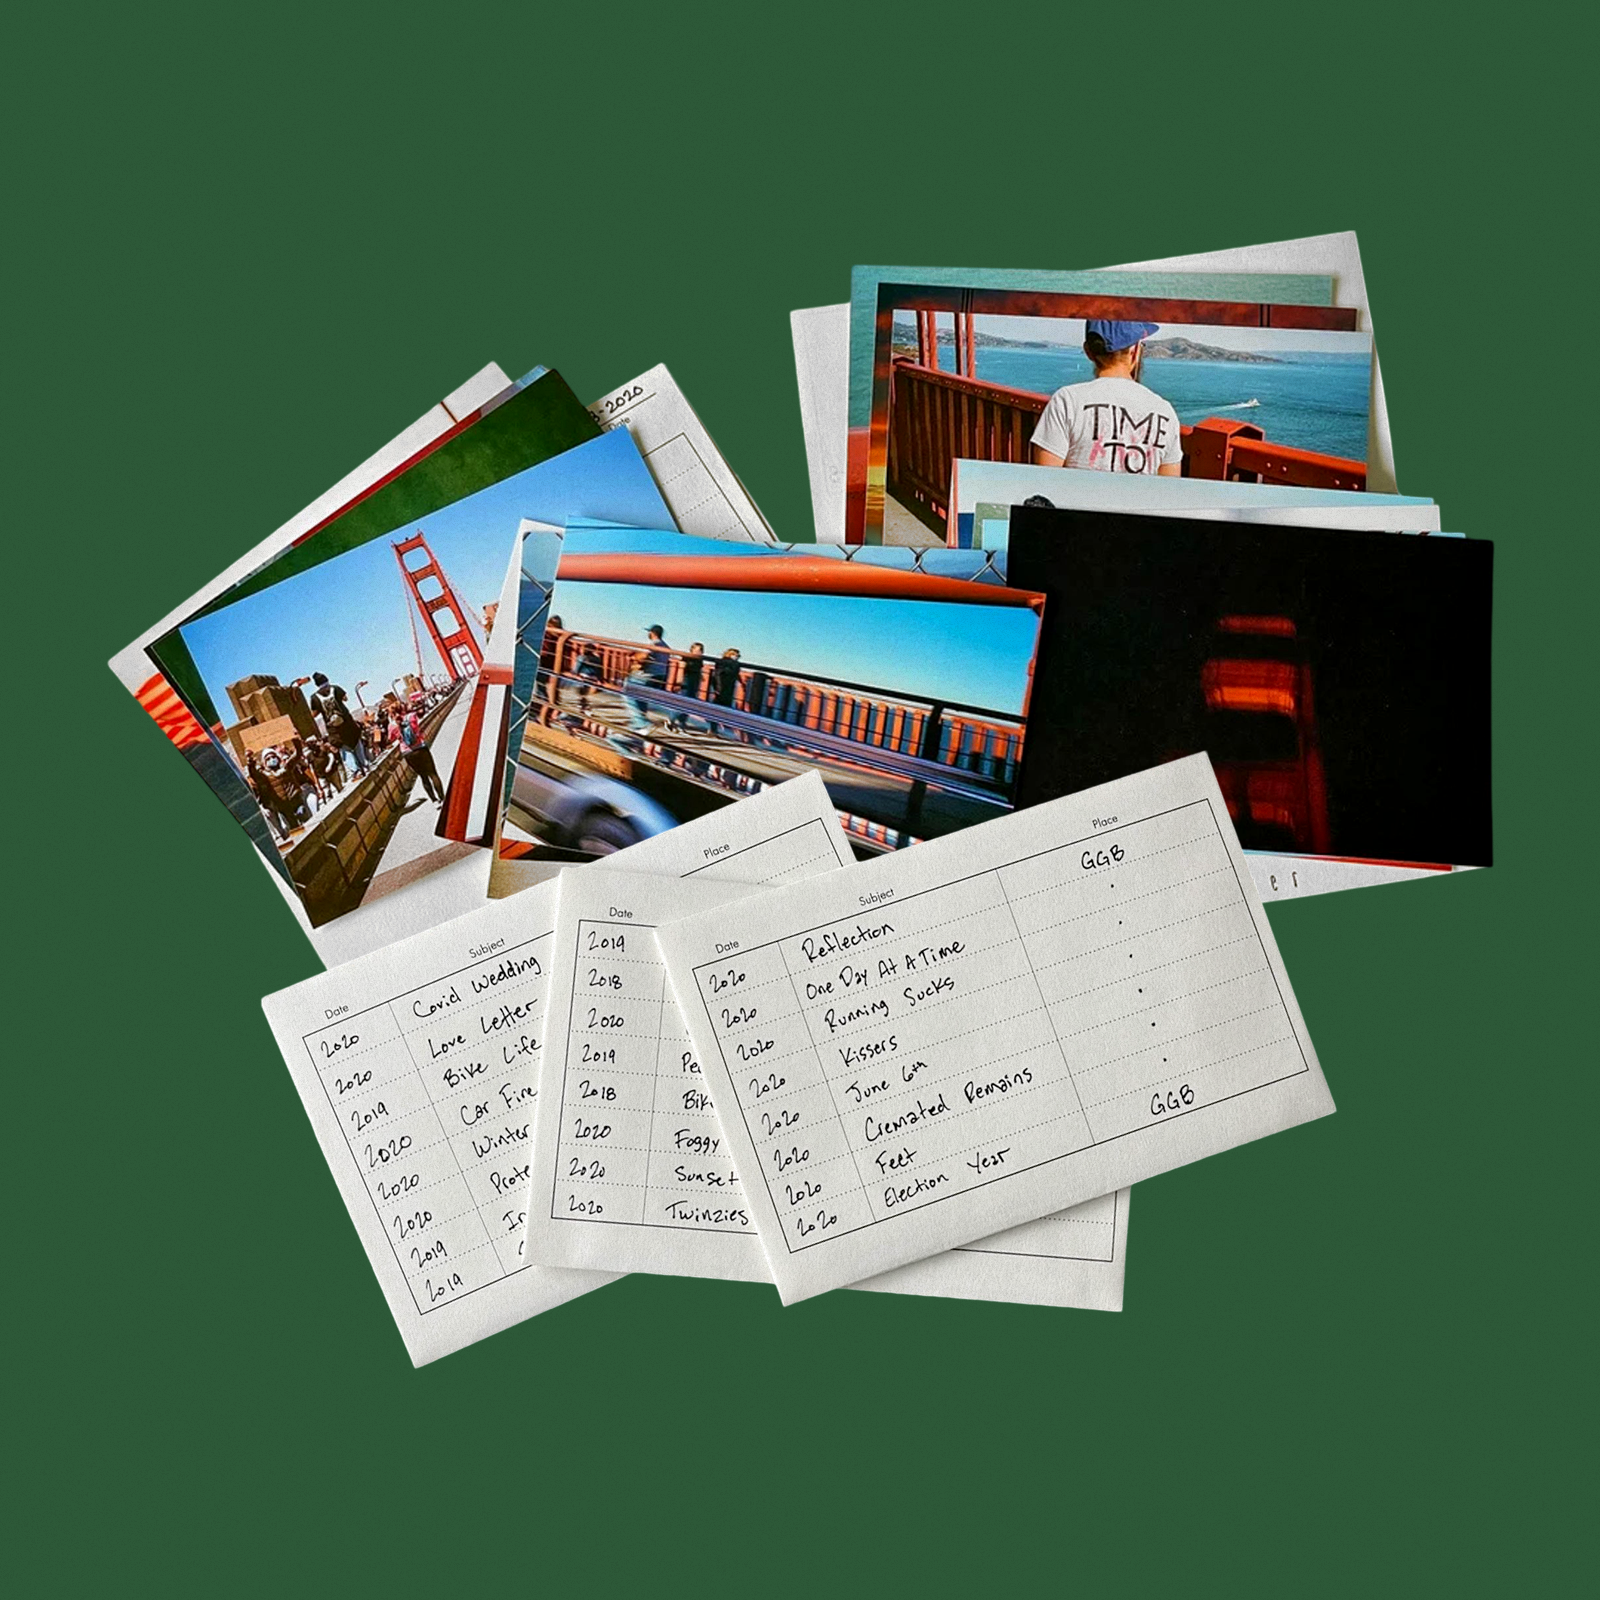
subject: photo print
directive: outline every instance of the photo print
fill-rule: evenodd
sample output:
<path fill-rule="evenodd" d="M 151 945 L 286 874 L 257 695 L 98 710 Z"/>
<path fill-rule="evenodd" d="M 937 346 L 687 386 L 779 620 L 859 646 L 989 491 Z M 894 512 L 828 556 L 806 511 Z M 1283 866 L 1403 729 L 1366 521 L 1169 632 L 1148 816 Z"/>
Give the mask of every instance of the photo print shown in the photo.
<path fill-rule="evenodd" d="M 1356 329 L 1357 313 L 1348 308 L 879 284 L 873 351 L 871 406 L 865 451 L 849 485 L 850 537 L 869 543 L 914 544 L 945 533 L 952 462 L 961 459 L 1076 466 L 1131 478 L 1163 475 L 1350 491 L 1365 488 L 1372 357 L 1370 336 Z"/>
<path fill-rule="evenodd" d="M 507 864 L 593 860 L 809 769 L 820 771 L 858 849 L 870 853 L 899 847 L 1012 809 L 1039 626 L 1039 596 L 1004 586 L 991 563 L 965 552 L 937 551 L 939 572 L 909 561 L 849 561 L 819 553 L 700 540 L 667 531 L 567 528 L 534 688 L 515 753 L 500 855 Z M 497 893 L 522 884 L 506 882 L 497 865 Z"/>

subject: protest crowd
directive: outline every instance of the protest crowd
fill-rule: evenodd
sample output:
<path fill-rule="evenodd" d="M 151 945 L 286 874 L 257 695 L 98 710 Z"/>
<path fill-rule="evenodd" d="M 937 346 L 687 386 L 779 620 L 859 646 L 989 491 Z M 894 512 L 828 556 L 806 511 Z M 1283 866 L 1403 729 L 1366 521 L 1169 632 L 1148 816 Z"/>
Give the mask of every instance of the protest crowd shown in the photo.
<path fill-rule="evenodd" d="M 445 792 L 422 725 L 428 713 L 453 691 L 455 684 L 443 684 L 414 691 L 403 700 L 391 691 L 373 706 L 351 705 L 345 689 L 320 672 L 313 674 L 314 691 L 308 701 L 318 733 L 295 737 L 245 754 L 245 778 L 281 844 L 285 844 L 342 796 L 347 786 L 361 783 L 388 749 L 396 749 L 421 781 L 426 797 L 441 806 Z"/>

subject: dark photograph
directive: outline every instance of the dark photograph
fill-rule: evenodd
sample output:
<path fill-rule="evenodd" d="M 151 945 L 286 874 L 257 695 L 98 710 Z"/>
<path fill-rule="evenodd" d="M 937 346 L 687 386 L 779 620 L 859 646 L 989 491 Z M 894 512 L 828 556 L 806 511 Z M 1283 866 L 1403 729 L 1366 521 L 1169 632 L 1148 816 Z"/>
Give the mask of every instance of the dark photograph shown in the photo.
<path fill-rule="evenodd" d="M 1197 751 L 1209 753 L 1244 849 L 1403 864 L 1491 864 L 1489 669 L 1493 545 L 1483 540 L 1221 523 L 1025 506 L 1011 512 L 1009 580 L 1047 596 L 1018 803 L 1033 804 Z"/>

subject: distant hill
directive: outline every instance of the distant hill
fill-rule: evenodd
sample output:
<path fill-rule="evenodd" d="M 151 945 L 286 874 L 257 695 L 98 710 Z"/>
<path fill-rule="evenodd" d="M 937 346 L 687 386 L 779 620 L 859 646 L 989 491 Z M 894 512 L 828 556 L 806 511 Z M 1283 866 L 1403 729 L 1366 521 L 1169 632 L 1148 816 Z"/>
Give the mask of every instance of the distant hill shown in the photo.
<path fill-rule="evenodd" d="M 1003 348 L 1048 350 L 1057 349 L 1077 350 L 1078 346 L 1065 346 L 1042 340 L 1018 340 L 995 335 L 979 330 L 974 330 L 974 344 L 980 348 Z M 893 331 L 892 347 L 896 350 L 916 350 L 916 341 L 914 331 L 897 324 Z M 953 329 L 942 327 L 936 332 L 936 343 L 941 346 L 952 346 L 955 342 Z"/>
<path fill-rule="evenodd" d="M 1162 360 L 1220 362 L 1243 364 L 1280 364 L 1276 358 L 1260 354 L 1209 346 L 1180 336 L 1146 342 L 1144 348 L 1145 359 Z"/>
<path fill-rule="evenodd" d="M 1215 347 L 1178 336 L 1145 342 L 1145 354 L 1148 359 L 1217 362 L 1241 364 L 1281 364 L 1276 357 Z M 1043 350 L 1077 350 L 1078 346 L 1066 346 L 1045 341 L 1012 339 L 974 330 L 976 347 Z M 895 353 L 914 352 L 916 348 L 914 333 L 900 326 L 896 326 L 892 343 Z M 941 327 L 936 336 L 940 347 L 954 344 L 953 330 Z"/>

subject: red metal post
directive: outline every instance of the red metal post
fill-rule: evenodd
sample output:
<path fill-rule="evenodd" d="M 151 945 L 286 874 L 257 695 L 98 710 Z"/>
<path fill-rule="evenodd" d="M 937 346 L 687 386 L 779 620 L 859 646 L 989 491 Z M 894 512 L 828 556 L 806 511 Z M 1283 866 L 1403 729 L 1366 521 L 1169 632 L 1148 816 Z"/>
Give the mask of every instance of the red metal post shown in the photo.
<path fill-rule="evenodd" d="M 420 530 L 410 538 L 396 542 L 393 547 L 407 592 L 421 614 L 447 673 L 452 679 L 475 675 L 482 666 L 482 650 L 467 624 L 465 611 L 444 571 L 437 561 Z M 405 556 L 419 548 L 426 554 L 426 561 L 417 567 L 408 567 Z M 439 583 L 439 593 L 425 598 L 419 586 L 430 577 Z M 440 616 L 448 612 L 449 626 L 441 626 Z"/>

